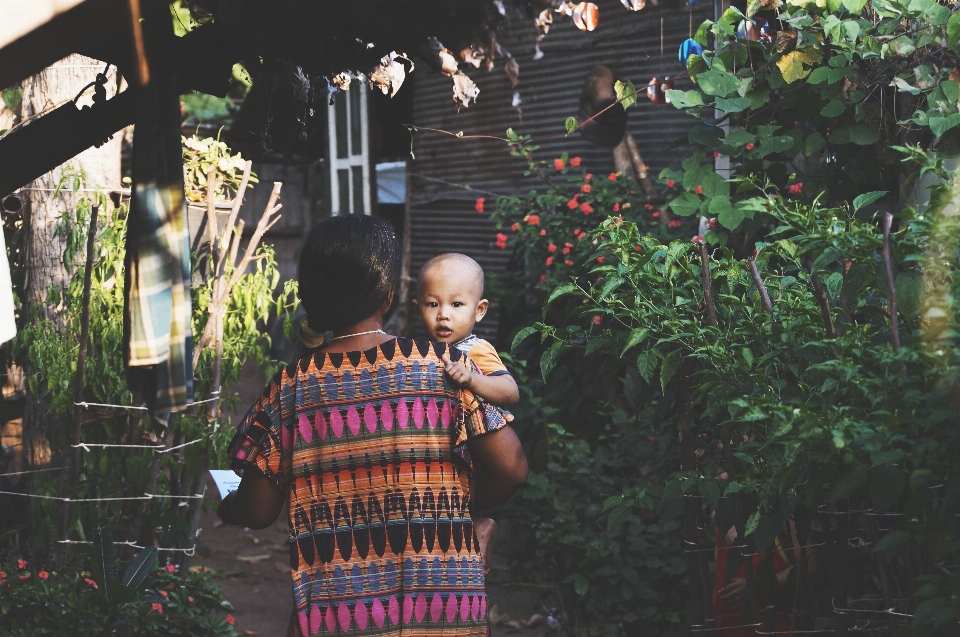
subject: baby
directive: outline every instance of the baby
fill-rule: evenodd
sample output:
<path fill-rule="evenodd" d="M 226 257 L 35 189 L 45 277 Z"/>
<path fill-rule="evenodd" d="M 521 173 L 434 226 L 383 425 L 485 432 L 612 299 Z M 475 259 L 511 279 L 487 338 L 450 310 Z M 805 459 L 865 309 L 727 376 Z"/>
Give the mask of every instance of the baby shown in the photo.
<path fill-rule="evenodd" d="M 420 270 L 414 303 L 423 326 L 433 341 L 448 343 L 461 350 L 474 363 L 481 373 L 472 372 L 462 361 L 452 362 L 446 353 L 443 358 L 446 373 L 457 386 L 468 390 L 488 404 L 500 407 L 516 404 L 519 400 L 518 386 L 503 363 L 493 345 L 473 335 L 474 324 L 484 317 L 490 304 L 484 297 L 484 272 L 476 261 L 464 254 L 448 253 L 430 259 Z M 486 569 L 488 550 L 496 531 L 496 521 L 486 518 L 474 519 L 474 526 Z M 508 412 L 504 412 L 507 421 L 512 419 Z"/>

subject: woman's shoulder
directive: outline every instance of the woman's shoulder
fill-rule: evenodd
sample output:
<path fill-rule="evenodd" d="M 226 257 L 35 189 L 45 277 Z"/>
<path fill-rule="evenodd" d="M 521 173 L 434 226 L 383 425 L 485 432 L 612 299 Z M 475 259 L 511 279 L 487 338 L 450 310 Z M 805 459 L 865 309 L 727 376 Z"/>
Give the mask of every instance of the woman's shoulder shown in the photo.
<path fill-rule="evenodd" d="M 397 337 L 368 350 L 344 352 L 326 352 L 322 350 L 311 350 L 306 352 L 297 360 L 291 362 L 276 375 L 275 382 L 282 384 L 284 380 L 296 378 L 300 374 L 311 371 L 322 372 L 381 365 L 400 362 L 404 360 L 438 361 L 447 353 L 453 361 L 459 360 L 463 355 L 460 350 L 445 343 L 404 337 Z"/>

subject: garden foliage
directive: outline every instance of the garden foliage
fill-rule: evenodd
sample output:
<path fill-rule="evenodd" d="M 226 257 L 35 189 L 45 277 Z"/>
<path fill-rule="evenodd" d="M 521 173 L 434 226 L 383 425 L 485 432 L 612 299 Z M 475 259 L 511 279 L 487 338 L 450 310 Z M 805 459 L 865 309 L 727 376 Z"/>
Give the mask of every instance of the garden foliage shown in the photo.
<path fill-rule="evenodd" d="M 649 207 L 622 175 L 580 177 L 519 198 L 498 199 L 495 219 L 516 233 L 497 242 L 514 246 L 544 303 L 542 315 L 520 330 L 513 344 L 530 406 L 516 418 L 535 460 L 531 483 L 509 512 L 530 529 L 513 565 L 539 584 L 556 585 L 577 634 L 678 634 L 687 631 L 697 594 L 681 588 L 695 561 L 684 560 L 684 542 L 712 547 L 713 533 L 696 532 L 697 518 L 721 532 L 736 526 L 748 552 L 801 543 L 810 550 L 784 553 L 795 568 L 775 597 L 767 595 L 762 565 L 740 618 L 746 623 L 768 621 L 757 612 L 771 600 L 795 630 L 872 628 L 883 634 L 953 634 L 960 611 L 956 515 L 960 510 L 960 480 L 954 466 L 960 447 L 960 177 L 939 158 L 957 153 L 960 15 L 932 0 L 795 2 L 752 4 L 701 26 L 695 37 L 711 49 L 687 61 L 694 89 L 669 93 L 674 105 L 701 119 L 691 121 L 689 159 L 660 175 L 667 206 Z M 512 152 L 529 159 L 529 170 L 555 181 L 569 169 L 564 157 L 554 166 L 533 161 L 531 139 L 511 134 Z M 745 40 L 743 21 L 770 20 L 769 42 Z M 554 259 L 552 247 L 571 247 L 572 258 Z M 889 213 L 892 227 L 885 260 L 884 219 Z M 717 172 L 717 158 L 729 158 L 730 173 Z M 832 608 L 864 609 L 837 616 Z"/>

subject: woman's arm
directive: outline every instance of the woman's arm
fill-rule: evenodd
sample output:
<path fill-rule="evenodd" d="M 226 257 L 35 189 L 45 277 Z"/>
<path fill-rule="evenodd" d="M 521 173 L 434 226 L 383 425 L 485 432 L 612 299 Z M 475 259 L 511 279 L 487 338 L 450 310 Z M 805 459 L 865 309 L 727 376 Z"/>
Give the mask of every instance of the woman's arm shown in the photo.
<path fill-rule="evenodd" d="M 284 498 L 282 492 L 254 466 L 250 465 L 244 469 L 244 474 L 237 491 L 229 494 L 218 507 L 217 514 L 225 524 L 239 525 L 254 529 L 264 529 L 273 524 L 281 514 Z"/>
<path fill-rule="evenodd" d="M 528 473 L 527 461 L 521 444 L 516 434 L 511 427 L 505 426 L 497 431 L 473 438 L 468 441 L 468 447 L 481 468 L 478 472 L 471 496 L 471 512 L 474 514 L 505 502 L 526 482 Z"/>

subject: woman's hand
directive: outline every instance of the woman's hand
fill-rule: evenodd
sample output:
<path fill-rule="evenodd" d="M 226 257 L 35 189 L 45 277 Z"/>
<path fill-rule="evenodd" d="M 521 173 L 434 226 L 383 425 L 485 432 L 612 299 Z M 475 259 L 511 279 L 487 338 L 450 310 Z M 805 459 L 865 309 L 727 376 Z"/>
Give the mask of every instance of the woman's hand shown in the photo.
<path fill-rule="evenodd" d="M 280 515 L 284 501 L 284 494 L 255 467 L 251 465 L 244 470 L 244 474 L 237 491 L 230 493 L 219 505 L 217 513 L 224 523 L 243 526 L 258 530 L 271 526 Z"/>
<path fill-rule="evenodd" d="M 718 591 L 719 601 L 725 605 L 734 608 L 738 608 L 742 605 L 746 590 L 746 582 L 745 578 L 734 578 L 725 586 Z"/>

